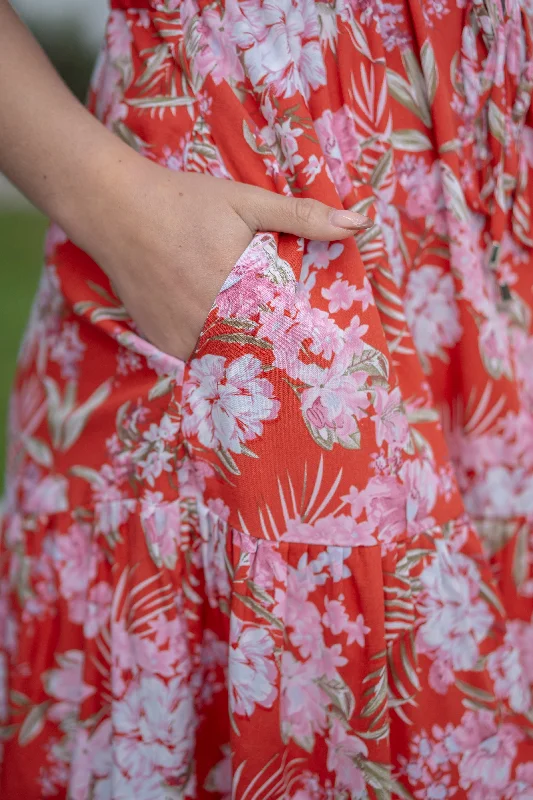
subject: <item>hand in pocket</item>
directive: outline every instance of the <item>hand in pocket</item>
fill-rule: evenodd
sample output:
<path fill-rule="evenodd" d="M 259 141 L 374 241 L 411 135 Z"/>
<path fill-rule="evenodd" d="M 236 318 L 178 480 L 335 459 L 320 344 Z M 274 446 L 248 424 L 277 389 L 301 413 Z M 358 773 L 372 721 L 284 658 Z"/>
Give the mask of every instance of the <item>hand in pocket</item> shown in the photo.
<path fill-rule="evenodd" d="M 318 240 L 336 240 L 346 238 L 373 223 L 360 214 L 333 209 L 317 201 L 289 198 L 249 185 L 197 174 L 172 172 L 133 154 L 135 169 L 129 168 L 123 186 L 119 180 L 97 216 L 98 236 L 82 230 L 76 242 L 88 252 L 109 276 L 119 296 L 141 332 L 159 349 L 185 361 L 192 352 L 211 307 L 225 280 L 257 231 L 277 231 Z"/>

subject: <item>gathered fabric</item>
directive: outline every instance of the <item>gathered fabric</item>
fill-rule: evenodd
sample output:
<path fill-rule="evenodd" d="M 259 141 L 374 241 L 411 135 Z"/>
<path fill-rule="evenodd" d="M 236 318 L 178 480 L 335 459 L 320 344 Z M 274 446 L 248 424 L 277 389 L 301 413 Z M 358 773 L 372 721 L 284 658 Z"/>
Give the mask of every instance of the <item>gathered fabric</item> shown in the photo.
<path fill-rule="evenodd" d="M 20 353 L 10 412 L 10 440 L 0 548 L 0 798 L 87 800 L 357 800 L 365 798 L 523 800 L 533 798 L 533 342 L 532 7 L 529 0 L 224 0 L 114 0 L 88 103 L 92 113 L 143 156 L 171 170 L 208 174 L 370 215 L 375 226 L 341 242 L 317 242 L 268 231 L 256 233 L 221 287 L 190 359 L 183 362 L 154 348 L 130 318 L 102 270 L 54 224 L 47 233 L 43 274 Z"/>

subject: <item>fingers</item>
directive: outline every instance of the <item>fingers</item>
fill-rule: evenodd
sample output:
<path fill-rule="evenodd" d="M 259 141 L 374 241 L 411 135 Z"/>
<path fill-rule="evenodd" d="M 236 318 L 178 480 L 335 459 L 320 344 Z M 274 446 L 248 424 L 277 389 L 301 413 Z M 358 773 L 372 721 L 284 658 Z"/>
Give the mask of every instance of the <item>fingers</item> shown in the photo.
<path fill-rule="evenodd" d="M 314 199 L 285 197 L 266 190 L 244 184 L 234 184 L 235 192 L 231 198 L 232 206 L 252 230 L 260 231 L 274 231 L 294 234 L 308 239 L 329 241 L 346 238 L 361 230 L 371 227 L 374 222 L 369 218 L 356 212 L 334 209 Z"/>

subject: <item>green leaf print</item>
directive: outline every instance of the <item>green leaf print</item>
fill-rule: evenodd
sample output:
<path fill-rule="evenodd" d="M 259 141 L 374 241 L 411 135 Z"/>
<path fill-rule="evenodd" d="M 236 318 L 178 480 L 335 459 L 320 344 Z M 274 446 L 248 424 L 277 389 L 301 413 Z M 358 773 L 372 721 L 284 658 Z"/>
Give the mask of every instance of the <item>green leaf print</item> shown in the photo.
<path fill-rule="evenodd" d="M 51 701 L 46 701 L 33 707 L 26 717 L 19 731 L 18 738 L 20 745 L 24 746 L 37 737 L 44 727 L 46 720 L 46 713 L 51 705 Z"/>
<path fill-rule="evenodd" d="M 420 131 L 416 129 L 400 129 L 393 132 L 391 138 L 394 149 L 410 152 L 422 152 L 433 149 L 433 145 L 430 139 Z"/>
<path fill-rule="evenodd" d="M 335 707 L 339 709 L 346 721 L 350 719 L 355 709 L 355 698 L 351 690 L 343 680 L 339 679 L 327 679 L 324 675 L 316 682 L 327 695 Z"/>
<path fill-rule="evenodd" d="M 421 49 L 421 63 L 430 105 L 433 103 L 438 85 L 439 80 L 438 71 L 432 46 L 430 42 L 426 40 Z"/>

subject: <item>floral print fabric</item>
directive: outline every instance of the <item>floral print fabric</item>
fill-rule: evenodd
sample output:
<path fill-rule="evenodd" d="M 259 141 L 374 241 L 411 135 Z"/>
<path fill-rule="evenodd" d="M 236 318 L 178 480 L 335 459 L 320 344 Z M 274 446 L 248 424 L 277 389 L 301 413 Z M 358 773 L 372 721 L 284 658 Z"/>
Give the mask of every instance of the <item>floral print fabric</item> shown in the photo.
<path fill-rule="evenodd" d="M 11 408 L 11 439 L 0 553 L 1 798 L 285 800 L 352 800 L 356 798 L 533 798 L 533 659 L 531 521 L 533 517 L 532 238 L 531 192 L 533 59 L 529 0 L 385 1 L 377 0 L 228 0 L 224 3 L 199 0 L 114 1 L 88 104 L 95 115 L 143 155 L 170 169 L 200 172 L 368 213 L 375 227 L 343 242 L 321 243 L 266 232 L 256 235 L 223 285 L 187 364 L 156 350 L 134 326 L 100 269 L 53 225 L 47 237 L 45 269 L 21 352 Z"/>

